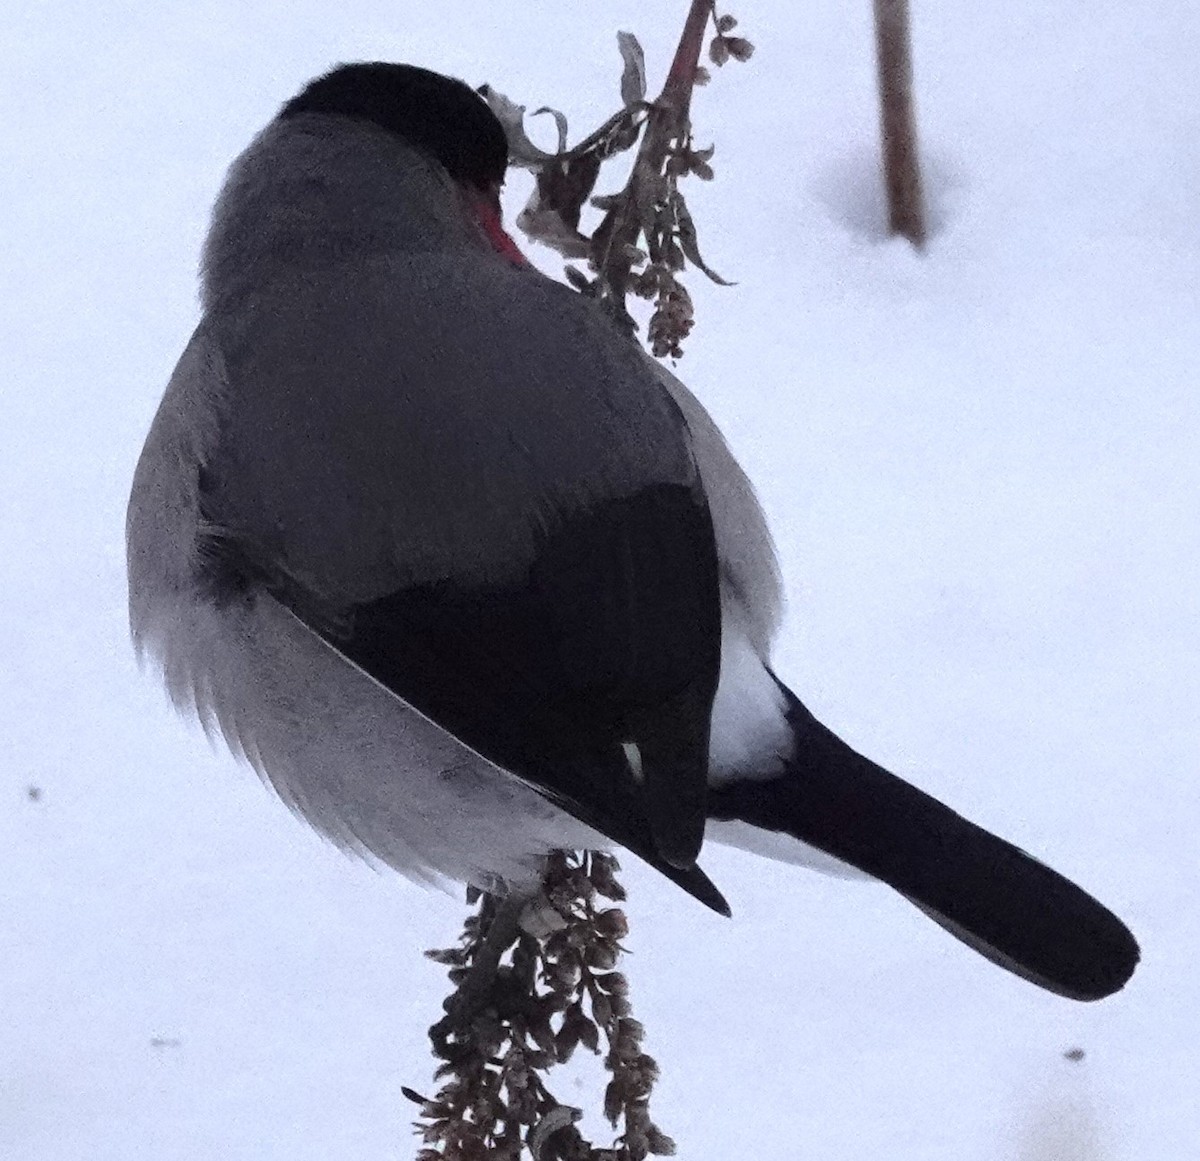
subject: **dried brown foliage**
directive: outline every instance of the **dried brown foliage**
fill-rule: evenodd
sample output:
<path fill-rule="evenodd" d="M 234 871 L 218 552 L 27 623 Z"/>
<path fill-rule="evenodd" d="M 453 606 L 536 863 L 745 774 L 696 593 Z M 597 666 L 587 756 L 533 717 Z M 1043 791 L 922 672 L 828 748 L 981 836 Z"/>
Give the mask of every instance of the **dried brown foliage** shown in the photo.
<path fill-rule="evenodd" d="M 673 1155 L 674 1143 L 652 1122 L 649 1099 L 659 1068 L 642 1049 L 643 1026 L 632 1016 L 626 977 L 616 970 L 628 924 L 622 909 L 609 905 L 625 898 L 615 875 L 617 861 L 608 854 L 555 852 L 548 862 L 541 900 L 524 908 L 523 924 L 513 924 L 513 939 L 496 965 L 486 962 L 490 938 L 521 905 L 485 893 L 466 923 L 458 947 L 426 953 L 448 967 L 457 991 L 447 1002 L 448 1016 L 430 1031 L 443 1062 L 435 1075 L 443 1085 L 431 1099 L 407 1089 L 404 1093 L 422 1106 L 417 1128 L 424 1141 L 417 1161 L 519 1161 L 524 1149 L 537 1161 L 641 1161 L 649 1155 Z M 576 1124 L 581 1111 L 561 1103 L 549 1088 L 548 1074 L 581 1048 L 599 1054 L 605 1044 L 604 1065 L 610 1075 L 603 1097 L 604 1114 L 618 1134 L 611 1146 L 599 1148 L 584 1139 Z M 476 969 L 482 962 L 488 979 L 482 992 Z"/>
<path fill-rule="evenodd" d="M 689 264 L 723 286 L 728 284 L 701 259 L 695 226 L 679 182 L 689 174 L 711 181 L 713 148 L 696 149 L 689 117 L 693 86 L 708 83 L 709 72 L 698 63 L 708 22 L 716 29 L 709 45 L 709 59 L 717 66 L 751 57 L 753 44 L 731 33 L 738 22 L 730 15 L 717 16 L 713 0 L 693 0 L 668 77 L 658 98 L 648 102 L 644 56 L 636 37 L 624 31 L 617 36 L 623 63 L 620 85 L 622 107 L 591 134 L 569 148 L 566 116 L 545 106 L 534 112 L 554 116 L 560 140 L 553 154 L 534 146 L 524 129 L 525 108 L 486 86 L 483 91 L 509 135 L 511 161 L 535 174 L 535 191 L 516 222 L 529 236 L 586 265 L 566 267 L 568 282 L 581 292 L 595 297 L 631 333 L 637 328 L 626 304 L 630 293 L 654 303 L 647 336 L 653 354 L 678 358 L 694 323 L 693 302 L 680 277 Z M 603 164 L 637 145 L 638 151 L 624 187 L 615 193 L 594 195 Z M 590 206 L 604 215 L 590 235 L 580 227 L 584 209 Z"/>

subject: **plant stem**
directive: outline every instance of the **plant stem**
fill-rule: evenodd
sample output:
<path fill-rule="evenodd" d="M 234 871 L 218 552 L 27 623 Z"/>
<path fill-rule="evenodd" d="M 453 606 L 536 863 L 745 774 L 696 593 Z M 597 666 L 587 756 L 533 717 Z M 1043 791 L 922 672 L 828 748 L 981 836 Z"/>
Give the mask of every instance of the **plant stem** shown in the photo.
<path fill-rule="evenodd" d="M 609 211 L 596 233 L 605 240 L 601 269 L 616 305 L 623 311 L 633 259 L 631 252 L 638 240 L 642 219 L 637 208 L 651 196 L 673 142 L 688 133 L 690 104 L 706 26 L 714 11 L 714 0 L 691 0 L 691 6 L 662 92 L 651 108 L 636 159 L 625 189 Z"/>
<path fill-rule="evenodd" d="M 883 162 L 891 231 L 907 238 L 919 249 L 927 238 L 920 177 L 917 138 L 912 93 L 911 41 L 908 0 L 874 0 L 878 77 L 880 97 Z"/>

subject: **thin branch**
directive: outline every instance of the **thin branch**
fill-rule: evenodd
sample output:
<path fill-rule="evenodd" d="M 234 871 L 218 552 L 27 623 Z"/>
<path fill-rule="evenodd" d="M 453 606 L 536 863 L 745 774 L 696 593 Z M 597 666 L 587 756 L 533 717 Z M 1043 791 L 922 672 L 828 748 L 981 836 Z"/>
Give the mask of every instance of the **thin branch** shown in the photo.
<path fill-rule="evenodd" d="M 889 210 L 889 225 L 892 232 L 907 238 L 918 248 L 923 247 L 927 237 L 920 176 L 917 137 L 912 92 L 911 40 L 908 0 L 874 0 L 874 7 L 881 120 L 883 163 Z"/>
<path fill-rule="evenodd" d="M 549 154 L 531 142 L 523 127 L 525 108 L 487 86 L 481 90 L 508 134 L 511 162 L 535 174 L 535 190 L 515 222 L 530 238 L 554 248 L 569 259 L 586 260 L 588 270 L 567 266 L 566 280 L 581 293 L 594 297 L 631 337 L 638 329 L 626 305 L 630 293 L 655 302 L 646 337 L 653 354 L 678 358 L 693 323 L 693 302 L 680 276 L 689 263 L 720 285 L 729 285 L 701 257 L 696 228 L 679 183 L 688 174 L 711 181 L 713 148 L 694 149 L 689 115 L 693 88 L 709 79 L 708 71 L 698 64 L 709 19 L 715 29 L 708 56 L 718 68 L 730 60 L 747 61 L 755 50 L 750 40 L 731 34 L 738 22 L 731 14 L 717 15 L 714 0 L 692 0 L 662 92 L 655 101 L 646 101 L 645 66 L 641 48 L 632 33 L 618 32 L 618 45 L 624 64 L 620 85 L 622 108 L 575 147 L 564 148 L 566 117 L 546 107 L 559 125 L 559 151 Z M 603 164 L 636 145 L 638 150 L 623 188 L 618 193 L 592 196 Z M 581 230 L 581 214 L 587 205 L 603 211 L 603 220 L 589 236 Z"/>
<path fill-rule="evenodd" d="M 608 294 L 624 309 L 644 215 L 636 211 L 656 200 L 663 170 L 669 154 L 690 136 L 690 103 L 707 23 L 714 15 L 714 0 L 693 0 L 662 92 L 651 108 L 634 165 L 626 186 L 610 207 L 595 236 L 604 240 L 603 253 L 597 264 L 605 276 Z"/>

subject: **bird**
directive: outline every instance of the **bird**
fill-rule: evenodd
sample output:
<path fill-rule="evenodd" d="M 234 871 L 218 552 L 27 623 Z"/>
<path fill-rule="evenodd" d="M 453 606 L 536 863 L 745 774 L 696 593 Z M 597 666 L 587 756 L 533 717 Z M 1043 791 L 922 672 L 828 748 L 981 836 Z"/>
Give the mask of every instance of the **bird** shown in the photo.
<path fill-rule="evenodd" d="M 201 255 L 201 318 L 169 381 L 134 472 L 126 524 L 130 627 L 137 654 L 157 668 L 173 702 L 250 764 L 294 812 L 335 843 L 422 882 L 458 881 L 514 896 L 533 890 L 552 850 L 628 850 L 713 910 L 729 915 L 727 900 L 699 863 L 705 841 L 725 842 L 821 870 L 881 880 L 973 950 L 1044 989 L 1077 1000 L 1098 1000 L 1124 987 L 1141 955 L 1133 934 L 1115 914 L 1060 873 L 857 752 L 817 719 L 772 668 L 771 647 L 782 621 L 782 580 L 766 519 L 750 482 L 700 400 L 587 297 L 536 270 L 505 229 L 499 201 L 510 154 L 503 127 L 480 92 L 461 80 L 409 64 L 373 61 L 337 65 L 294 94 L 228 169 Z"/>

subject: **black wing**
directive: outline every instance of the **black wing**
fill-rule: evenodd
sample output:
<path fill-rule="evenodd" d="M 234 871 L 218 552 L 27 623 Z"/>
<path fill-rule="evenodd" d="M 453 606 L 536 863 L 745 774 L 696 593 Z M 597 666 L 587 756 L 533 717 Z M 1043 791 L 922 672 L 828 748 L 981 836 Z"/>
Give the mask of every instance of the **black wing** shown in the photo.
<path fill-rule="evenodd" d="M 201 549 L 216 588 L 239 582 L 250 595 L 264 587 L 353 662 L 478 752 L 500 763 L 594 826 L 714 902 L 716 891 L 694 868 L 706 820 L 708 722 L 719 670 L 720 610 L 715 542 L 685 420 L 644 357 L 588 301 L 543 277 L 449 253 L 357 263 L 280 284 L 269 307 L 214 324 L 228 386 L 221 394 L 219 428 L 201 479 L 202 514 L 216 532 Z M 637 745 L 643 777 L 635 778 L 623 746 Z M 531 562 L 514 582 L 510 565 Z"/>
<path fill-rule="evenodd" d="M 707 504 L 699 489 L 663 483 L 562 518 L 545 533 L 533 563 L 519 583 L 472 585 L 449 579 L 402 589 L 367 602 L 332 609 L 263 563 L 251 546 L 223 539 L 209 566 L 262 585 L 357 666 L 480 754 L 538 787 L 547 797 L 650 863 L 710 907 L 728 914 L 724 898 L 695 864 L 705 832 L 710 718 L 720 667 L 720 608 L 716 549 Z M 626 746 L 636 745 L 641 771 L 635 774 Z"/>

